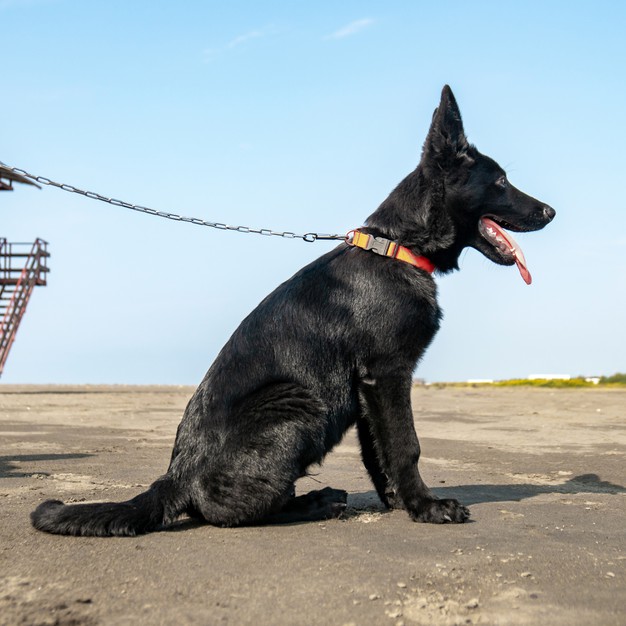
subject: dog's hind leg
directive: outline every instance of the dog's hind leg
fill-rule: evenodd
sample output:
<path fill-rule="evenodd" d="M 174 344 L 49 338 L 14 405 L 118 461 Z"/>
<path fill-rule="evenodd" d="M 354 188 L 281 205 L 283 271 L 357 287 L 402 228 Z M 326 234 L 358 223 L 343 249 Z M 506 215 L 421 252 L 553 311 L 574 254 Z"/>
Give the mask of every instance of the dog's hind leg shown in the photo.
<path fill-rule="evenodd" d="M 294 497 L 294 482 L 305 474 L 307 467 L 322 460 L 326 452 L 327 407 L 313 393 L 297 384 L 285 382 L 266 385 L 244 398 L 227 418 L 228 428 L 219 436 L 205 437 L 206 445 L 191 460 L 195 468 L 187 474 L 192 476 L 190 489 L 192 506 L 210 523 L 222 526 L 231 526 L 264 523 L 268 521 L 293 521 L 326 518 L 338 514 L 342 499 L 345 506 L 346 493 L 325 490 L 306 496 Z M 192 431 L 180 433 L 185 440 L 192 437 Z"/>
<path fill-rule="evenodd" d="M 423 481 L 417 467 L 420 454 L 419 442 L 415 431 L 410 401 L 411 381 L 409 377 L 405 379 L 395 376 L 374 378 L 371 382 L 362 382 L 359 387 L 362 416 L 369 427 L 370 443 L 367 436 L 363 439 L 375 454 L 373 459 L 370 451 L 364 451 L 364 461 L 370 464 L 369 470 L 378 492 L 386 494 L 389 488 L 398 495 L 410 515 L 415 521 L 435 523 L 456 522 L 465 522 L 469 517 L 469 510 L 454 499 L 437 499 Z M 387 479 L 389 485 L 384 485 L 383 476 Z M 371 466 L 375 470 L 372 476 Z"/>
<path fill-rule="evenodd" d="M 272 524 L 293 523 L 311 521 L 317 521 L 339 517 L 345 511 L 347 504 L 347 492 L 327 487 L 321 490 L 315 490 L 303 495 L 291 497 L 279 511 L 271 514 L 260 521 L 264 524 Z"/>

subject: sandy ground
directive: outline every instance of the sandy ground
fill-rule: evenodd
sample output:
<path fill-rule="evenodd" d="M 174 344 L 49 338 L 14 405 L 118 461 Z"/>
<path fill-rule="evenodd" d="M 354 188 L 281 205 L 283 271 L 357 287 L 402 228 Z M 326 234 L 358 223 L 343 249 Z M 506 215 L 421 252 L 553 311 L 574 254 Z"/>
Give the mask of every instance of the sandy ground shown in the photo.
<path fill-rule="evenodd" d="M 472 508 L 471 524 L 437 526 L 412 523 L 403 511 L 382 511 L 361 463 L 354 433 L 350 433 L 315 475 L 298 483 L 298 492 L 329 485 L 350 491 L 348 512 L 343 519 L 297 525 L 228 529 L 185 523 L 170 531 L 134 538 L 68 538 L 37 533 L 29 526 L 28 513 L 43 499 L 53 497 L 73 501 L 129 499 L 166 470 L 177 424 L 193 389 L 168 387 L 19 387 L 0 385 L 0 625 L 190 624 L 233 624 L 426 625 L 481 624 L 626 625 L 626 429 L 626 390 L 580 390 L 415 388 L 413 402 L 423 452 L 422 475 L 441 497 L 455 496 Z"/>

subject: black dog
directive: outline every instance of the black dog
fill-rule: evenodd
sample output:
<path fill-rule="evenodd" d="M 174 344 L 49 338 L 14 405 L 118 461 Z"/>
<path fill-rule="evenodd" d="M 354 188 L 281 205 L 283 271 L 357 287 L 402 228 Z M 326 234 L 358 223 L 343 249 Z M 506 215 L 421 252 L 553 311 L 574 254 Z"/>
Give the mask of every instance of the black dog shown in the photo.
<path fill-rule="evenodd" d="M 521 252 L 504 229 L 533 232 L 552 221 L 555 210 L 512 187 L 501 167 L 467 142 L 455 98 L 447 85 L 434 115 L 419 164 L 367 220 L 367 226 L 349 236 L 346 242 L 314 261 L 276 289 L 242 322 L 216 359 L 190 401 L 179 428 L 168 472 L 143 493 L 127 502 L 65 505 L 58 501 L 45 501 L 32 514 L 33 526 L 46 532 L 75 535 L 132 535 L 161 529 L 184 513 L 221 526 L 320 519 L 339 515 L 345 507 L 346 492 L 328 488 L 295 498 L 294 483 L 335 446 L 349 427 L 356 423 L 364 463 L 382 502 L 389 507 L 404 507 L 415 522 L 465 522 L 470 512 L 455 499 L 437 499 L 423 482 L 417 469 L 420 448 L 414 427 L 410 396 L 414 368 L 438 329 L 441 317 L 432 270 L 445 273 L 458 268 L 458 258 L 464 247 L 473 246 L 494 262 L 504 265 L 517 264 L 526 282 L 531 281 Z"/>

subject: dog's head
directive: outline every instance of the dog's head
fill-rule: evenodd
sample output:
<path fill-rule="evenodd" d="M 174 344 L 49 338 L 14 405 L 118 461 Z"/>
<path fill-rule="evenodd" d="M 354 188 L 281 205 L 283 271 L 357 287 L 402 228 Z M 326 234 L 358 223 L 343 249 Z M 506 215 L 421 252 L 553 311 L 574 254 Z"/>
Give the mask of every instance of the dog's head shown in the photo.
<path fill-rule="evenodd" d="M 459 255 L 464 247 L 474 247 L 495 263 L 506 265 L 517 264 L 525 281 L 529 284 L 530 278 L 522 252 L 508 231 L 524 232 L 541 229 L 554 218 L 555 212 L 551 207 L 525 194 L 510 184 L 504 170 L 492 159 L 480 153 L 466 138 L 459 109 L 451 89 L 446 85 L 442 92 L 440 105 L 435 111 L 430 129 L 425 142 L 421 160 L 416 170 L 406 177 L 368 221 L 369 227 L 391 227 L 392 234 L 406 240 L 408 244 L 418 248 L 420 253 L 428 255 L 440 271 L 456 270 Z"/>

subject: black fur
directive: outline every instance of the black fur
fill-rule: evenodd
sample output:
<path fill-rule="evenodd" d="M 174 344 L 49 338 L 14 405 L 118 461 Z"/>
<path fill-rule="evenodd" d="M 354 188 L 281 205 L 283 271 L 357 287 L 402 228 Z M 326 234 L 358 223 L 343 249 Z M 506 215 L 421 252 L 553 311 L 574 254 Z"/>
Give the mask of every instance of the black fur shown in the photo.
<path fill-rule="evenodd" d="M 312 465 L 321 462 L 350 426 L 356 424 L 364 463 L 382 501 L 389 507 L 404 507 L 413 520 L 438 523 L 466 521 L 470 512 L 454 499 L 438 500 L 423 482 L 417 467 L 420 451 L 409 398 L 414 368 L 438 329 L 441 317 L 434 279 L 421 269 L 343 243 L 297 273 L 268 296 L 241 324 L 221 351 L 188 404 L 178 431 L 169 469 L 148 491 L 125 503 L 63 505 L 57 501 L 46 501 L 31 514 L 34 527 L 48 532 L 75 535 L 132 535 L 164 528 L 184 512 L 218 526 L 319 519 L 339 515 L 346 503 L 346 493 L 329 488 L 294 498 L 294 483 Z M 447 85 L 435 112 L 419 166 L 404 179 L 367 221 L 366 232 L 399 241 L 416 253 L 431 258 L 441 274 L 457 268 L 459 253 L 471 245 L 497 263 L 511 264 L 515 261 L 478 235 L 478 220 L 486 215 L 513 230 L 537 230 L 554 218 L 554 210 L 510 186 L 500 166 L 467 142 L 455 98 Z"/>

